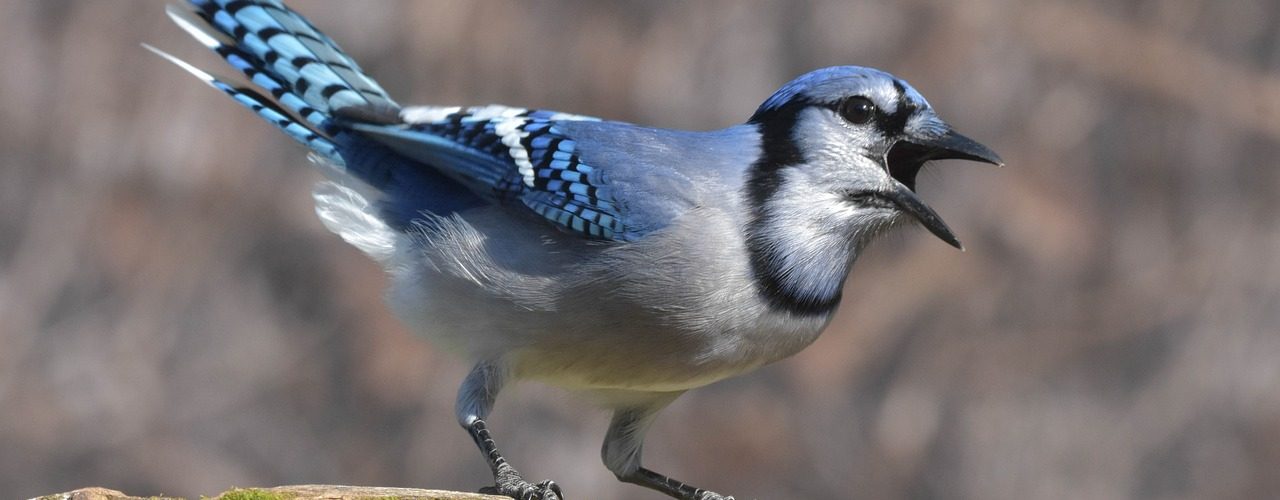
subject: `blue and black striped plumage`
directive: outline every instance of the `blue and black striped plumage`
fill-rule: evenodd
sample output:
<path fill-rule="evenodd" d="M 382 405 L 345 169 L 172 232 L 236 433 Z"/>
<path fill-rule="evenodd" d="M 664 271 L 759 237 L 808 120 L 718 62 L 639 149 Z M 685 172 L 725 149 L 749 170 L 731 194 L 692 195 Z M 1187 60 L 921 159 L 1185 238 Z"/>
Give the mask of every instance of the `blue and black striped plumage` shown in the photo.
<path fill-rule="evenodd" d="M 172 9 L 171 17 L 264 92 L 245 86 L 236 86 L 184 64 L 182 65 L 318 154 L 321 158 L 384 193 L 379 201 L 388 224 L 406 228 L 424 213 L 443 215 L 488 202 L 526 208 L 562 229 L 588 238 L 629 240 L 643 233 L 627 225 L 601 170 L 583 159 L 576 142 L 559 124 L 566 121 L 598 121 L 593 118 L 547 111 L 493 106 L 458 109 L 434 119 L 404 123 L 399 105 L 329 38 L 318 31 L 305 19 L 276 0 L 189 0 L 199 21 Z"/>
<path fill-rule="evenodd" d="M 241 71 L 255 70 L 271 77 L 313 108 L 341 112 L 346 109 L 384 112 L 384 118 L 393 118 L 399 107 L 373 79 L 364 74 L 355 61 L 350 58 L 329 38 L 292 10 L 277 1 L 217 0 L 190 0 L 198 16 L 211 26 L 235 40 L 235 45 L 216 50 Z M 224 54 L 224 50 L 244 59 L 242 66 Z M 269 89 L 279 98 L 277 90 Z"/>
<path fill-rule="evenodd" d="M 435 120 L 407 125 L 395 131 L 400 141 L 408 140 L 418 144 L 431 144 L 437 138 L 449 141 L 471 152 L 474 157 L 453 162 L 477 184 L 490 187 L 492 197 L 500 202 L 517 202 L 564 228 L 591 238 L 623 239 L 627 230 L 612 199 L 601 170 L 584 162 L 577 150 L 577 143 L 556 124 L 561 121 L 593 121 L 597 119 L 549 111 L 490 106 L 460 109 Z M 389 133 L 361 127 L 377 135 Z"/>

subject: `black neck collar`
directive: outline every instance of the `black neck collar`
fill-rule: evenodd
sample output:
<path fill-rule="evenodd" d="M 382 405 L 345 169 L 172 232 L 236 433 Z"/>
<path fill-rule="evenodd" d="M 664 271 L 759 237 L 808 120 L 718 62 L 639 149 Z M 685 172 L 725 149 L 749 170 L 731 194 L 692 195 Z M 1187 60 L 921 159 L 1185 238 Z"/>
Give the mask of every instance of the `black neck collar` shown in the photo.
<path fill-rule="evenodd" d="M 827 315 L 835 310 L 842 298 L 839 290 L 829 297 L 814 297 L 800 293 L 784 283 L 784 270 L 780 267 L 783 260 L 776 248 L 766 237 L 765 230 L 771 220 L 766 206 L 781 188 L 783 170 L 804 163 L 804 157 L 794 137 L 794 131 L 799 114 L 809 103 L 793 102 L 778 108 L 758 111 L 748 123 L 754 124 L 759 128 L 761 139 L 761 157 L 748 169 L 745 192 L 749 217 L 744 233 L 754 279 L 759 293 L 772 309 L 806 317 Z"/>

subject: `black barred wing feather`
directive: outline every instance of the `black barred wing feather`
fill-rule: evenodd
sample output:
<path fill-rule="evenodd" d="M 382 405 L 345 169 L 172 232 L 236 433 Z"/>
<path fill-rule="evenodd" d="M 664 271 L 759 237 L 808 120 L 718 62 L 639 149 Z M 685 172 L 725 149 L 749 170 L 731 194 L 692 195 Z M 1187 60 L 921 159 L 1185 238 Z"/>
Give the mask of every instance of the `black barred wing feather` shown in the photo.
<path fill-rule="evenodd" d="M 401 115 L 408 124 L 396 126 L 353 125 L 356 129 L 366 133 L 401 153 L 427 163 L 466 185 L 479 194 L 501 203 L 522 205 L 563 229 L 592 239 L 629 240 L 639 236 L 626 222 L 608 186 L 602 169 L 583 161 L 578 143 L 557 125 L 566 122 L 599 121 L 594 118 L 548 111 L 498 106 L 471 107 L 431 107 L 406 108 Z"/>
<path fill-rule="evenodd" d="M 192 9 L 168 8 L 169 16 L 183 29 L 220 56 L 261 90 L 234 84 L 164 54 L 168 59 L 230 96 L 323 157 L 326 163 L 382 192 L 385 213 L 399 226 L 411 223 L 422 211 L 444 212 L 483 204 L 485 200 L 524 208 L 564 230 L 591 239 L 632 240 L 653 227 L 654 211 L 634 208 L 651 202 L 632 198 L 631 212 L 615 197 L 601 167 L 610 167 L 611 177 L 628 168 L 626 159 L 602 159 L 599 166 L 584 159 L 584 148 L 567 129 L 583 124 L 606 125 L 598 119 L 549 111 L 497 106 L 462 108 L 421 107 L 403 109 L 339 47 L 304 18 L 275 0 L 189 0 Z M 588 150 L 598 153 L 602 147 L 620 142 L 607 138 L 590 142 Z M 462 185 L 434 178 L 443 174 Z M 639 169 L 640 175 L 647 177 L 650 169 Z M 400 154 L 393 156 L 384 145 Z"/>
<path fill-rule="evenodd" d="M 350 133 L 352 129 L 462 184 L 471 192 L 492 202 L 524 207 L 564 230 L 592 239 L 632 240 L 651 228 L 635 209 L 628 215 L 608 186 L 603 169 L 583 159 L 583 149 L 564 127 L 599 119 L 549 111 L 497 106 L 400 108 L 336 43 L 278 0 L 189 0 L 193 10 L 170 8 L 168 13 L 179 26 L 218 54 L 266 93 L 262 94 L 248 87 L 234 86 L 177 60 L 173 61 L 224 92 L 337 165 L 377 189 L 389 189 L 397 175 L 418 178 L 424 173 L 405 172 L 419 167 L 411 163 L 389 162 Z M 394 195 L 396 207 L 437 207 L 440 193 L 418 189 L 402 189 Z"/>

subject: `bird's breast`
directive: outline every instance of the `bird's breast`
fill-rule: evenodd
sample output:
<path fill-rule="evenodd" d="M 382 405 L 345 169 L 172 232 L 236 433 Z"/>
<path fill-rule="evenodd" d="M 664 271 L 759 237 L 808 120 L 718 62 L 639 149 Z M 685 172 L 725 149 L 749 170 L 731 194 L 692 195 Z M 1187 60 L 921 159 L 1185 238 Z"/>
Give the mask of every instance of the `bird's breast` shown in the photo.
<path fill-rule="evenodd" d="M 681 391 L 737 375 L 794 354 L 814 341 L 828 323 L 829 315 L 795 315 L 767 304 L 755 282 L 737 221 L 722 207 L 699 207 L 639 241 L 610 245 L 577 245 L 562 235 L 531 230 L 496 212 L 439 221 L 437 232 L 419 242 L 422 248 L 403 253 L 393 275 L 392 306 L 416 331 L 473 358 L 506 358 L 518 377 L 541 380 L 574 389 L 616 389 L 646 391 Z"/>
<path fill-rule="evenodd" d="M 611 249 L 566 290 L 557 303 L 566 321 L 552 327 L 542 341 L 521 351 L 519 365 L 526 376 L 546 379 L 560 385 L 671 391 L 688 389 L 737 375 L 795 354 L 814 341 L 829 322 L 830 314 L 797 315 L 772 306 L 764 299 L 753 274 L 737 221 L 712 207 L 698 208 L 662 231 L 640 241 Z"/>

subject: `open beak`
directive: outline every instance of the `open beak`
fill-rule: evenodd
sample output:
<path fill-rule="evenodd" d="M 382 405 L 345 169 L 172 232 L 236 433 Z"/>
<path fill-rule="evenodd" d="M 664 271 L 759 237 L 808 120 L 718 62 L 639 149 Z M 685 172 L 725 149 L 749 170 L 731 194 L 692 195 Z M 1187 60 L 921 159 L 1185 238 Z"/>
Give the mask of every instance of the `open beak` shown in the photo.
<path fill-rule="evenodd" d="M 1004 162 L 993 150 L 948 128 L 947 132 L 936 138 L 926 139 L 911 137 L 905 141 L 925 150 L 925 160 L 958 159 L 983 162 L 1003 167 Z"/>
<path fill-rule="evenodd" d="M 889 199 L 901 209 L 915 217 L 927 229 L 933 234 L 955 248 L 963 250 L 963 245 L 937 213 L 923 202 L 915 193 L 900 183 L 896 183 L 892 190 L 881 194 Z"/>
<path fill-rule="evenodd" d="M 889 191 L 881 194 L 893 202 L 904 211 L 915 217 L 930 232 L 952 246 L 964 250 L 959 240 L 936 212 L 922 201 L 914 191 L 916 175 L 925 163 L 932 160 L 959 159 L 982 162 L 1003 166 L 1003 160 L 989 148 L 948 128 L 945 133 L 931 137 L 921 137 L 909 136 L 897 142 L 885 156 L 885 164 L 892 177 L 897 181 Z"/>

